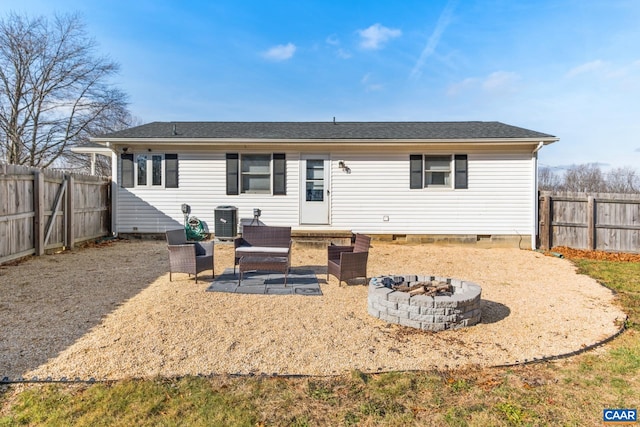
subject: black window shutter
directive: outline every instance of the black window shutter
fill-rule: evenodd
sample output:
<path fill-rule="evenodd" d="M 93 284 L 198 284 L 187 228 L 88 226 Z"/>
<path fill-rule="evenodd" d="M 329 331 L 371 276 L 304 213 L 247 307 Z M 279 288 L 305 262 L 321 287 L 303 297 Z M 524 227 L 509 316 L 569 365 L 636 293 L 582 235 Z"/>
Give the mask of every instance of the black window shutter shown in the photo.
<path fill-rule="evenodd" d="M 286 155 L 283 153 L 273 153 L 273 195 L 286 195 Z"/>
<path fill-rule="evenodd" d="M 238 153 L 226 153 L 226 195 L 239 195 L 239 157 Z"/>
<path fill-rule="evenodd" d="M 178 154 L 165 154 L 165 171 L 166 175 L 165 180 L 165 188 L 178 188 Z"/>
<path fill-rule="evenodd" d="M 455 170 L 455 189 L 468 189 L 468 166 L 467 155 L 458 154 L 454 156 Z"/>
<path fill-rule="evenodd" d="M 423 167 L 423 155 L 410 155 L 410 189 L 418 189 L 423 188 L 423 178 L 424 174 Z"/>
<path fill-rule="evenodd" d="M 123 153 L 121 156 L 121 186 L 124 188 L 134 188 L 134 155 L 132 154 Z"/>

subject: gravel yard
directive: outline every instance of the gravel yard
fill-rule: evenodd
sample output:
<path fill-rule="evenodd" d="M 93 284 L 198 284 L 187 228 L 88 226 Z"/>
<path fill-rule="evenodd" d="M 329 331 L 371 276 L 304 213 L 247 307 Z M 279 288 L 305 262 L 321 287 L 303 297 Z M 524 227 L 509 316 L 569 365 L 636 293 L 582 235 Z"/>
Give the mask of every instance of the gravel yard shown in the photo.
<path fill-rule="evenodd" d="M 482 286 L 482 323 L 460 330 L 431 333 L 386 323 L 367 314 L 367 286 L 339 286 L 334 276 L 326 283 L 326 249 L 295 245 L 291 264 L 316 270 L 323 296 L 277 295 L 250 295 L 204 292 L 212 276 L 205 274 L 197 285 L 183 273 L 174 275 L 174 282 L 169 282 L 166 244 L 162 241 L 117 240 L 109 243 L 27 260 L 16 265 L 0 266 L 0 332 L 0 377 L 111 379 L 198 374 L 288 374 L 333 375 L 356 369 L 366 372 L 472 366 L 493 366 L 570 353 L 590 346 L 617 333 L 626 315 L 616 306 L 614 294 L 589 277 L 577 274 L 571 262 L 531 251 L 512 249 L 482 249 L 460 246 L 412 245 L 373 241 L 369 261 L 369 275 L 398 274 L 421 274 L 466 279 Z M 215 244 L 215 275 L 233 265 L 233 245 Z"/>

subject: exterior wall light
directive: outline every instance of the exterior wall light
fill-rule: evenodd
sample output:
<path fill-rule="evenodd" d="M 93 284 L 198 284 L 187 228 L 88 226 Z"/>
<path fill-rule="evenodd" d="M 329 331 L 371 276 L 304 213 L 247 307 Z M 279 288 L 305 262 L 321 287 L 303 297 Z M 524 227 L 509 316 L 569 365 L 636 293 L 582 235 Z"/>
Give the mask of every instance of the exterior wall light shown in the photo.
<path fill-rule="evenodd" d="M 339 160 L 338 163 L 338 167 L 348 174 L 352 173 L 351 172 L 351 169 L 347 166 L 344 160 Z"/>

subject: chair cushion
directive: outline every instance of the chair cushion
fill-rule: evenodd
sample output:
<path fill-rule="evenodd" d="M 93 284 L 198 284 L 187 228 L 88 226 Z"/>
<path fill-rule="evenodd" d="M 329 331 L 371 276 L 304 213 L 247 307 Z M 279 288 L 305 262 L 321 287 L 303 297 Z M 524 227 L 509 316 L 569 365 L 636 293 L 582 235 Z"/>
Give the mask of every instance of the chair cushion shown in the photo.
<path fill-rule="evenodd" d="M 281 254 L 285 255 L 289 253 L 289 248 L 281 247 L 273 247 L 251 246 L 241 246 L 235 249 L 237 254 L 248 253 L 266 253 Z"/>

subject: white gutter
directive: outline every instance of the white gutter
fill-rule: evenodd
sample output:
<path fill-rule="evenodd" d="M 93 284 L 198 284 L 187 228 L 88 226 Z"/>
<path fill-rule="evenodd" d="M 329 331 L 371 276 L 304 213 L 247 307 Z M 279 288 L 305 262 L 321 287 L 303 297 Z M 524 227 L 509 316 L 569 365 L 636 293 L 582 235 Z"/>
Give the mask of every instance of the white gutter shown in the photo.
<path fill-rule="evenodd" d="M 538 151 L 544 146 L 544 142 L 542 141 L 540 141 L 535 149 L 534 148 L 533 154 L 537 154 Z"/>
<path fill-rule="evenodd" d="M 529 145 L 541 142 L 542 144 L 555 142 L 559 138 L 549 138 L 542 141 L 538 138 L 525 138 L 521 139 L 505 138 L 446 139 L 350 139 L 346 138 L 336 139 L 315 139 L 293 138 L 289 139 L 281 138 L 111 138 L 107 139 L 99 138 L 90 138 L 91 142 L 100 143 L 110 142 L 111 144 L 124 145 L 131 144 L 140 145 L 157 144 L 164 145 L 183 144 L 198 145 L 222 145 L 227 146 L 231 144 L 257 144 L 272 145 L 272 144 L 297 146 L 301 144 L 311 145 L 316 144 L 325 145 L 351 145 L 355 146 L 372 145 L 385 145 L 394 146 L 400 145 L 449 144 L 515 145 Z"/>

